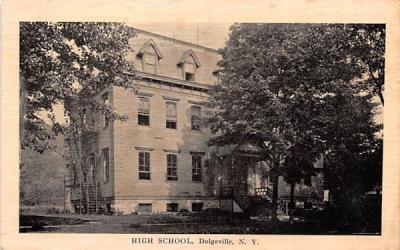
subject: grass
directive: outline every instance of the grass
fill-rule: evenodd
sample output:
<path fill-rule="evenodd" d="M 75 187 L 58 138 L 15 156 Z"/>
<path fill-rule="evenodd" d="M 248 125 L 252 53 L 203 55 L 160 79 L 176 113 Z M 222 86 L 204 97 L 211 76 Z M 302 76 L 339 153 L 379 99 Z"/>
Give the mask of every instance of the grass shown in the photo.
<path fill-rule="evenodd" d="M 81 215 L 71 214 L 33 215 L 20 215 L 20 232 L 31 232 L 44 233 L 48 232 L 59 233 L 104 233 L 137 234 L 143 233 L 150 234 L 255 234 L 351 234 L 351 232 L 343 232 L 312 222 L 300 222 L 293 224 L 284 221 L 272 222 L 268 220 L 253 220 L 227 215 L 193 214 L 189 216 L 170 215 L 166 214 L 140 215 L 136 214 L 128 215 L 116 215 L 112 216 L 104 215 Z"/>

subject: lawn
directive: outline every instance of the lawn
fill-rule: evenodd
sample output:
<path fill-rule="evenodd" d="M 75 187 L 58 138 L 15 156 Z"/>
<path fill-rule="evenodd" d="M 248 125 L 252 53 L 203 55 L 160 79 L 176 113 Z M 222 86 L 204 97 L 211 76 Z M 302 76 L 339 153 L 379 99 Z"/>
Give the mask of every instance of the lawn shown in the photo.
<path fill-rule="evenodd" d="M 268 219 L 254 218 L 233 217 L 229 214 L 190 214 L 186 215 L 172 214 L 163 214 L 141 215 L 136 214 L 128 215 L 86 215 L 64 214 L 26 214 L 20 216 L 20 232 L 24 233 L 103 233 L 138 234 L 142 233 L 151 234 L 258 234 L 352 234 L 348 231 L 341 231 L 334 228 L 330 225 L 324 225 L 314 222 L 299 222 L 291 224 L 283 217 L 277 222 L 272 222 Z M 366 234 L 377 234 L 375 233 L 363 232 Z"/>
<path fill-rule="evenodd" d="M 48 232 L 63 233 L 143 233 L 182 234 L 271 234 L 282 233 L 284 234 L 297 232 L 300 233 L 318 233 L 314 230 L 309 231 L 312 227 L 305 231 L 300 225 L 294 226 L 284 222 L 272 223 L 267 220 L 255 220 L 219 215 L 191 215 L 187 216 L 173 215 L 139 215 L 135 214 L 131 215 L 116 215 L 112 216 L 100 215 L 81 215 L 65 214 L 43 215 L 29 215 L 20 215 L 20 232 L 39 232 L 44 233 Z"/>

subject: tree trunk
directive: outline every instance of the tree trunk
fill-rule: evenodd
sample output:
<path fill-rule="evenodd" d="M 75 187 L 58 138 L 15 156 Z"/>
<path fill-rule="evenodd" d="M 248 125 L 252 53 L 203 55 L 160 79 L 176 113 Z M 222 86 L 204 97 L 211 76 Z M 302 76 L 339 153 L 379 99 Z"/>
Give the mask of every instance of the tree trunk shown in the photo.
<path fill-rule="evenodd" d="M 295 188 L 295 182 L 294 182 L 290 184 L 290 197 L 288 209 L 289 219 L 290 224 L 294 223 L 293 222 L 293 212 L 295 208 L 294 194 Z"/>
<path fill-rule="evenodd" d="M 381 89 L 378 90 L 378 95 L 380 99 L 382 106 L 384 106 L 384 99 L 383 94 Z"/>
<path fill-rule="evenodd" d="M 275 161 L 273 166 L 272 173 L 273 188 L 272 201 L 272 215 L 271 220 L 274 222 L 278 221 L 277 220 L 278 200 L 278 187 L 279 175 L 278 171 L 279 165 L 279 161 Z"/>
<path fill-rule="evenodd" d="M 19 127 L 20 145 L 20 149 L 21 151 L 24 140 L 25 133 L 24 132 L 24 117 L 26 110 L 26 90 L 24 80 L 24 78 L 21 73 L 20 76 L 20 98 L 19 114 Z"/>
<path fill-rule="evenodd" d="M 294 195 L 295 187 L 295 183 L 291 183 L 290 186 L 290 204 L 294 204 Z"/>

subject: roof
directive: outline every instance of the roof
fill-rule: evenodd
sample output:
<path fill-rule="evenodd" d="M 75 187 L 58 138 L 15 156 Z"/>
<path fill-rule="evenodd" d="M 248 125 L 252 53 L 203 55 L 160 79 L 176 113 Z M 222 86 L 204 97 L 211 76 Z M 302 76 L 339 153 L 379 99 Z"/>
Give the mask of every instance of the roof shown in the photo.
<path fill-rule="evenodd" d="M 139 51 L 138 54 L 138 56 L 142 56 L 145 52 L 148 47 L 151 46 L 153 47 L 158 58 L 161 59 L 162 57 L 162 55 L 160 51 L 155 43 L 153 39 L 149 39 L 143 46 Z"/>
<path fill-rule="evenodd" d="M 206 50 L 213 53 L 220 54 L 218 50 L 207 47 L 197 44 L 192 43 L 177 39 L 162 35 L 154 33 L 136 28 L 132 27 L 135 32 L 149 35 L 160 38 L 168 40 L 185 45 L 191 46 L 196 48 Z"/>
<path fill-rule="evenodd" d="M 259 156 L 262 151 L 262 149 L 258 146 L 254 144 L 252 144 L 248 142 L 243 142 L 245 143 L 235 144 L 229 144 L 222 146 L 211 146 L 211 150 L 215 153 L 220 156 L 225 156 L 234 154 L 246 156 Z"/>
<path fill-rule="evenodd" d="M 196 67 L 200 67 L 201 65 L 197 57 L 192 49 L 190 49 L 183 53 L 183 54 L 180 59 L 178 63 L 178 65 L 180 65 L 184 63 L 185 63 L 187 57 L 191 56 L 193 59 L 196 65 Z"/>

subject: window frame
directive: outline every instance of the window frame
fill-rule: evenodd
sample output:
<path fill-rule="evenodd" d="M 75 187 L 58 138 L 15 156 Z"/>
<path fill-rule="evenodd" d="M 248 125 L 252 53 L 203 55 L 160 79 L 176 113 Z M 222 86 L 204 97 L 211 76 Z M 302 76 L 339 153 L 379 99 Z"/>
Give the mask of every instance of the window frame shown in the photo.
<path fill-rule="evenodd" d="M 142 68 L 144 72 L 152 74 L 157 74 L 157 70 L 158 60 L 159 59 L 157 54 L 155 53 L 153 53 L 146 51 L 142 54 Z M 153 57 L 154 61 L 154 64 L 150 63 L 145 59 L 149 56 Z M 151 70 L 151 73 L 148 67 L 154 68 L 154 70 Z"/>
<path fill-rule="evenodd" d="M 171 129 L 177 129 L 177 118 L 178 114 L 177 113 L 178 111 L 177 107 L 177 103 L 172 101 L 166 101 L 166 106 L 165 104 L 166 112 L 166 128 Z M 175 112 L 175 117 L 171 116 L 168 116 L 168 105 L 170 105 L 174 106 Z M 170 127 L 168 125 L 170 124 L 174 124 L 174 126 Z"/>
<path fill-rule="evenodd" d="M 201 127 L 199 123 L 201 116 L 201 107 L 197 105 L 192 105 L 191 108 L 190 112 L 191 118 L 191 130 L 196 131 L 200 131 L 201 129 Z M 195 116 L 193 110 L 198 108 L 199 112 L 198 116 Z"/>
<path fill-rule="evenodd" d="M 138 100 L 137 113 L 138 125 L 143 126 L 150 126 L 150 99 L 146 97 L 141 96 L 137 98 L 139 99 Z M 143 101 L 147 102 L 148 109 L 146 113 L 146 109 L 141 107 Z M 141 123 L 142 120 L 141 117 L 145 117 L 147 118 L 143 121 L 147 121 L 148 122 Z M 146 105 L 142 105 L 145 106 L 147 106 Z"/>
<path fill-rule="evenodd" d="M 183 65 L 182 69 L 183 71 L 183 80 L 191 82 L 196 82 L 197 66 L 195 63 L 189 62 L 184 62 Z M 191 79 L 187 79 L 187 74 L 190 74 L 192 76 Z M 189 65 L 191 65 L 193 70 L 189 70 Z"/>
<path fill-rule="evenodd" d="M 137 212 L 140 213 L 152 213 L 153 211 L 153 207 L 152 205 L 154 204 L 150 203 L 138 203 L 137 206 Z M 143 209 L 144 210 L 150 210 L 148 211 L 143 211 L 141 210 Z M 148 208 L 146 209 L 144 209 L 144 208 Z M 139 209 L 141 208 L 142 208 L 142 209 Z"/>
<path fill-rule="evenodd" d="M 202 162 L 202 155 L 198 154 L 192 154 L 192 181 L 195 182 L 202 182 L 203 178 L 202 177 L 202 167 L 203 169 Z"/>
<path fill-rule="evenodd" d="M 167 180 L 172 181 L 177 181 L 178 179 L 178 159 L 177 154 L 172 154 L 170 153 L 166 155 L 167 171 Z M 170 174 L 170 169 L 172 173 L 176 173 L 174 174 Z M 174 159 L 169 159 L 171 158 L 176 158 Z M 174 163 L 176 164 L 173 164 Z"/>
<path fill-rule="evenodd" d="M 151 180 L 151 156 L 150 152 L 144 151 L 139 151 L 138 154 L 138 179 L 141 180 Z M 141 156 L 142 154 L 144 157 L 144 159 L 142 161 Z M 143 164 L 140 163 L 142 162 Z"/>
<path fill-rule="evenodd" d="M 178 212 L 179 210 L 179 203 L 175 202 L 168 202 L 170 203 L 166 203 L 166 212 Z M 177 209 L 169 209 L 169 206 L 173 206 L 171 207 L 175 208 Z"/>

